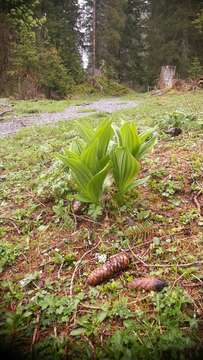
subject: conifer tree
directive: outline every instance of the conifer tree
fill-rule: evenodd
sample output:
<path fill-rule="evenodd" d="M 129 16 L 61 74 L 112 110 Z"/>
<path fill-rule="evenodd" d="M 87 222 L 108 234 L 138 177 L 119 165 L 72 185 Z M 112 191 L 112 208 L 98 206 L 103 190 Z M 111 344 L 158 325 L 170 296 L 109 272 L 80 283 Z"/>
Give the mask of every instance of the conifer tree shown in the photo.
<path fill-rule="evenodd" d="M 119 73 L 120 61 L 120 47 L 122 35 L 125 23 L 125 14 L 124 10 L 125 0 L 96 0 L 96 67 L 98 68 L 102 66 L 110 76 L 114 78 L 118 78 Z M 87 40 L 87 46 L 89 53 L 89 60 L 90 68 L 92 65 L 92 44 L 93 38 L 92 34 L 93 26 L 93 0 L 87 0 L 85 6 L 85 25 L 87 33 L 86 42 Z"/>
<path fill-rule="evenodd" d="M 201 7 L 201 1 L 195 0 L 186 0 L 182 1 L 172 0 L 170 2 L 166 0 L 149 0 L 148 35 L 147 34 L 148 52 L 147 60 L 148 68 L 148 77 L 150 82 L 155 82 L 158 76 L 162 65 L 172 65 L 176 66 L 178 75 L 182 77 L 187 76 L 190 63 L 194 57 L 202 57 L 203 53 L 202 51 L 201 38 L 194 26 L 194 20 L 198 11 Z"/>
<path fill-rule="evenodd" d="M 41 12 L 46 15 L 46 25 L 45 25 L 47 29 L 49 42 L 57 49 L 62 60 L 64 65 L 75 81 L 78 82 L 81 80 L 82 74 L 82 68 L 80 51 L 81 41 L 81 35 L 80 30 L 78 27 L 79 9 L 78 0 L 41 0 Z"/>
<path fill-rule="evenodd" d="M 141 0 L 127 0 L 125 8 L 125 16 L 126 18 L 125 25 L 122 36 L 121 49 L 120 51 L 121 55 L 120 78 L 131 86 L 133 87 L 144 84 L 146 82 L 145 61 L 146 52 L 145 45 L 145 27 L 147 6 L 145 1 Z"/>

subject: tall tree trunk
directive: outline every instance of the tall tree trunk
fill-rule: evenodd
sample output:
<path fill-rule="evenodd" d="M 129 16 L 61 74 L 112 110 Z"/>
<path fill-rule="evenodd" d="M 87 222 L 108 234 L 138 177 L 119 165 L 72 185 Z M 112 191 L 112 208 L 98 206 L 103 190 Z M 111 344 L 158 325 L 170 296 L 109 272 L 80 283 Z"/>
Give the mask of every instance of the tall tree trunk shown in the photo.
<path fill-rule="evenodd" d="M 95 81 L 96 69 L 96 0 L 93 0 L 93 23 L 92 46 L 92 69 L 93 85 Z"/>

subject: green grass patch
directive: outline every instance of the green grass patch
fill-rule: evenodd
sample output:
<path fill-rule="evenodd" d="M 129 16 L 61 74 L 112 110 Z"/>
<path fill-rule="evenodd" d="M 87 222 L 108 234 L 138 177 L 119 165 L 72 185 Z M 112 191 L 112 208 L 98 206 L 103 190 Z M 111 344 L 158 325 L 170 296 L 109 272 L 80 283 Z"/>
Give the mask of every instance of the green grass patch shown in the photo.
<path fill-rule="evenodd" d="M 85 104 L 94 101 L 100 97 L 97 95 L 91 95 L 93 96 L 84 96 L 79 98 L 75 97 L 73 99 L 59 100 L 20 100 L 12 101 L 13 109 L 14 112 L 18 115 L 28 114 L 30 115 L 40 113 L 45 113 L 62 112 L 68 107 L 72 105 L 78 105 Z"/>
<path fill-rule="evenodd" d="M 98 211 L 85 205 L 78 213 L 73 213 L 74 184 L 56 157 L 72 143 L 77 131 L 77 121 L 62 121 L 53 126 L 47 125 L 23 129 L 15 135 L 0 140 L 0 207 L 1 303 L 0 328 L 1 342 L 10 350 L 29 355 L 32 343 L 32 359 L 101 359 L 120 360 L 167 359 L 188 359 L 197 357 L 201 350 L 202 336 L 201 332 L 202 312 L 201 302 L 202 292 L 202 271 L 200 263 L 203 255 L 202 219 L 194 198 L 202 205 L 202 176 L 203 164 L 201 131 L 184 131 L 178 138 L 164 137 L 160 139 L 152 154 L 142 161 L 142 176 L 150 176 L 147 184 L 126 194 L 124 205 L 119 207 L 111 198 L 111 194 L 106 194 L 105 210 Z M 135 94 L 127 97 L 138 102 L 138 106 L 133 109 L 118 112 L 112 115 L 113 121 L 137 120 L 139 128 L 151 126 L 158 115 L 182 109 L 188 113 L 189 107 L 184 99 L 189 95 L 201 118 L 202 108 L 202 92 L 186 94 L 169 94 L 162 97 Z M 129 268 L 109 281 L 94 288 L 87 286 L 86 280 L 91 271 L 100 266 L 113 255 L 119 253 L 123 248 L 132 256 Z M 169 285 L 160 293 L 129 289 L 128 284 L 135 278 L 151 275 L 166 280 Z M 84 117 L 96 126 L 103 118 L 104 113 Z M 69 295 L 72 286 L 73 298 Z"/>

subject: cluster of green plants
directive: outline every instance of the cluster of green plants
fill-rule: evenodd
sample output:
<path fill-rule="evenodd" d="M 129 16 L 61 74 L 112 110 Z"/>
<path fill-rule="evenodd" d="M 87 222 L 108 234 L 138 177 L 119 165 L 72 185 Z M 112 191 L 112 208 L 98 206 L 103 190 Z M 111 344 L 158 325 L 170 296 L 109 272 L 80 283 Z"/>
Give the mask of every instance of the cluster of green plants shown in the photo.
<path fill-rule="evenodd" d="M 117 360 L 126 359 L 160 359 L 169 358 L 178 359 L 181 353 L 184 359 L 183 351 L 194 346 L 194 339 L 192 335 L 193 331 L 197 328 L 197 322 L 195 317 L 183 312 L 184 307 L 188 306 L 190 300 L 180 288 L 172 290 L 170 289 L 157 294 L 152 295 L 152 301 L 154 305 L 156 316 L 153 321 L 147 320 L 143 320 L 143 312 L 136 311 L 136 321 L 133 319 L 128 319 L 124 321 L 124 325 L 125 329 L 120 330 L 116 330 L 113 336 L 109 338 L 105 351 L 100 352 L 100 359 L 113 359 Z M 190 337 L 185 334 L 180 327 L 187 326 Z M 142 336 L 144 332 L 146 336 Z"/>
<path fill-rule="evenodd" d="M 50 293 L 50 291 L 43 289 L 39 289 L 25 305 L 19 302 L 15 310 L 16 311 L 5 311 L 1 313 L 0 322 L 0 335 L 5 337 L 9 342 L 15 332 L 20 337 L 29 325 L 30 329 L 30 337 L 32 332 L 32 328 L 35 323 L 35 314 L 40 313 L 40 327 L 45 328 L 57 323 L 59 324 L 68 322 L 71 316 L 76 310 L 78 305 L 83 298 L 84 294 L 80 293 L 73 298 L 66 296 L 62 296 Z M 9 287 L 12 291 L 12 299 L 22 299 L 22 292 L 20 288 L 15 287 L 9 283 L 5 283 L 3 288 Z M 24 285 L 29 289 L 29 295 L 34 294 L 31 286 L 33 281 L 31 273 L 26 279 L 27 280 L 27 284 L 21 284 L 21 288 L 24 288 Z"/>
<path fill-rule="evenodd" d="M 0 241 L 0 274 L 3 270 L 4 272 L 5 267 L 12 264 L 20 254 L 20 250 L 19 246 L 13 244 L 6 241 Z"/>
<path fill-rule="evenodd" d="M 94 80 L 94 85 L 92 79 L 88 80 L 87 80 L 81 84 L 77 85 L 74 86 L 72 92 L 73 95 L 86 95 L 99 94 L 113 96 L 120 96 L 127 95 L 130 91 L 130 89 L 124 85 L 117 82 L 104 75 L 100 76 L 97 76 Z"/>
<path fill-rule="evenodd" d="M 196 127 L 201 125 L 201 121 L 200 123 L 198 117 L 196 114 L 177 110 L 175 111 L 166 113 L 156 117 L 155 123 L 159 128 L 161 130 L 167 130 L 171 128 L 180 128 L 186 130 L 193 128 L 197 128 Z"/>
<path fill-rule="evenodd" d="M 146 179 L 134 179 L 138 176 L 140 169 L 140 161 L 144 156 L 153 146 L 156 142 L 157 138 L 155 132 L 151 129 L 139 135 L 135 122 L 126 122 L 119 127 L 115 125 L 109 119 L 105 119 L 95 128 L 87 122 L 78 123 L 78 137 L 72 143 L 69 149 L 64 151 L 64 153 L 58 156 L 63 163 L 66 171 L 71 170 L 71 177 L 77 186 L 78 194 L 78 199 L 83 202 L 91 203 L 97 205 L 101 204 L 102 197 L 105 187 L 109 187 L 114 183 L 116 190 L 116 199 L 121 203 L 126 192 L 144 183 Z"/>
<path fill-rule="evenodd" d="M 183 189 L 183 181 L 180 179 L 175 179 L 168 177 L 170 178 L 164 179 L 159 181 L 153 178 L 154 179 L 151 179 L 149 184 L 152 190 L 153 190 L 160 193 L 163 197 L 167 198 L 171 198 L 179 192 L 181 192 Z"/>
<path fill-rule="evenodd" d="M 70 322 L 72 316 L 78 308 L 78 312 L 73 326 L 71 326 L 67 337 L 47 337 L 33 346 L 33 358 L 51 358 L 62 359 L 66 352 L 72 358 L 91 359 L 93 354 L 89 344 L 93 339 L 95 345 L 96 359 L 110 359 L 115 360 L 130 359 L 163 359 L 166 354 L 171 358 L 178 359 L 180 354 L 198 344 L 196 336 L 197 321 L 190 297 L 180 287 L 170 288 L 170 287 L 159 293 L 152 292 L 147 296 L 153 309 L 153 313 L 146 314 L 143 308 L 137 306 L 133 311 L 126 297 L 119 296 L 112 301 L 107 292 L 103 293 L 105 301 L 94 307 L 96 298 L 101 290 L 94 289 L 90 290 L 91 301 L 88 310 L 83 314 L 78 307 L 87 304 L 83 292 L 73 298 L 55 295 L 44 289 L 37 290 L 34 296 L 30 293 L 32 297 L 27 304 L 19 303 L 15 312 L 4 312 L 1 316 L 1 333 L 6 339 L 7 343 L 17 337 L 22 345 L 24 335 L 31 336 L 35 325 L 35 316 L 40 312 L 40 328 L 44 330 L 50 327 Z M 21 290 L 8 283 L 4 285 L 13 288 L 13 298 L 22 300 Z M 100 344 L 98 340 L 100 335 L 105 327 L 111 335 Z M 119 321 L 119 326 L 112 325 L 112 321 Z M 85 352 L 80 347 L 82 341 Z M 55 356 L 51 353 L 56 351 Z"/>
<path fill-rule="evenodd" d="M 72 359 L 92 359 L 93 355 L 93 349 L 90 345 L 92 339 L 98 339 L 104 327 L 112 334 L 101 345 L 97 340 L 94 351 L 97 359 L 110 359 L 115 360 L 130 359 L 161 359 L 168 358 L 179 359 L 180 353 L 183 359 L 188 358 L 183 354 L 196 345 L 195 331 L 197 328 L 197 321 L 194 313 L 191 309 L 191 300 L 181 288 L 168 289 L 157 294 L 152 292 L 149 297 L 156 316 L 146 315 L 144 311 L 138 307 L 135 311 L 130 310 L 128 302 L 126 298 L 120 298 L 112 303 L 107 301 L 101 304 L 100 308 L 91 311 L 91 305 L 89 310 L 85 315 L 78 313 L 75 326 L 70 332 L 69 337 L 48 337 L 33 346 L 33 358 L 47 358 L 62 359 L 66 354 Z M 66 309 L 64 314 L 64 305 L 68 302 L 63 299 L 54 301 L 53 297 L 46 297 L 40 302 L 41 309 L 45 309 L 50 314 L 54 323 L 56 315 L 52 316 L 55 311 L 62 316 L 60 321 L 67 318 Z M 110 319 L 119 320 L 120 326 L 116 329 L 109 324 Z M 44 323 L 44 314 L 42 323 L 49 327 L 50 323 Z M 70 305 L 68 305 L 69 312 L 70 314 Z M 77 298 L 76 303 L 80 303 Z"/>

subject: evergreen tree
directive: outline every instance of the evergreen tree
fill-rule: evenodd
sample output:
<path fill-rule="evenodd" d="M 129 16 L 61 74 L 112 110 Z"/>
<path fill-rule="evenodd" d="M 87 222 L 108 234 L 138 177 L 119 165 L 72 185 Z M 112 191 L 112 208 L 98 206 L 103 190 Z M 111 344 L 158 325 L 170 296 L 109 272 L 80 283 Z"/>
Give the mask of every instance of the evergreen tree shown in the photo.
<path fill-rule="evenodd" d="M 0 0 L 0 8 L 1 30 L 0 34 L 1 46 L 0 54 L 1 86 L 0 90 L 5 92 L 5 88 L 9 91 L 15 92 L 24 97 L 36 96 L 38 91 L 44 90 L 48 95 L 56 93 L 61 96 L 65 95 L 72 84 L 81 81 L 83 74 L 81 63 L 80 48 L 80 32 L 77 26 L 78 18 L 78 4 L 76 0 L 30 0 L 26 1 L 22 0 Z"/>
<path fill-rule="evenodd" d="M 114 78 L 119 78 L 120 58 L 120 47 L 122 35 L 125 23 L 125 14 L 124 10 L 125 0 L 96 0 L 96 67 L 98 68 L 102 67 L 106 69 L 107 74 Z M 91 67 L 92 57 L 92 42 L 93 38 L 92 34 L 93 24 L 93 0 L 87 0 L 85 6 L 85 25 L 87 33 L 86 41 L 89 52 L 89 64 Z"/>
<path fill-rule="evenodd" d="M 195 28 L 193 23 L 197 13 L 201 6 L 202 1 L 196 0 L 180 0 L 182 1 L 173 0 L 169 1 L 165 0 L 149 0 L 148 35 L 147 37 L 148 49 L 147 63 L 148 67 L 148 77 L 150 82 L 155 82 L 159 75 L 161 65 L 175 65 L 177 69 L 177 72 L 182 78 L 187 76 L 191 60 L 194 56 L 201 57 L 203 55 L 200 35 Z"/>
<path fill-rule="evenodd" d="M 75 81 L 78 82 L 81 80 L 82 74 L 82 68 L 80 51 L 81 41 L 81 35 L 80 31 L 78 27 L 79 9 L 78 0 L 41 0 L 41 11 L 46 17 L 46 26 L 49 41 L 58 51 L 63 63 L 67 70 Z"/>
<path fill-rule="evenodd" d="M 145 47 L 145 20 L 147 7 L 145 1 L 141 0 L 128 0 L 126 4 L 125 11 L 125 15 L 126 17 L 125 26 L 123 31 L 120 54 L 121 52 L 120 78 L 131 86 L 135 87 L 135 86 L 144 84 L 146 82 L 145 75 L 146 77 L 145 68 L 145 58 L 146 54 Z"/>
<path fill-rule="evenodd" d="M 202 42 L 203 38 L 202 23 L 203 0 L 83 0 L 84 5 L 81 10 L 78 0 L 0 0 L 0 92 L 22 92 L 26 96 L 26 85 L 30 92 L 33 85 L 34 92 L 28 96 L 32 96 L 39 91 L 43 91 L 49 96 L 54 93 L 60 96 L 65 96 L 73 84 L 83 81 L 84 77 L 81 61 L 81 49 L 82 45 L 88 52 L 89 60 L 89 67 L 92 68 L 93 48 L 95 48 L 95 66 L 102 69 L 109 77 L 125 82 L 134 87 L 155 83 L 159 76 L 161 65 L 175 65 L 180 77 L 186 77 L 191 75 L 191 69 L 202 68 L 203 64 L 203 51 Z M 93 34 L 93 6 L 95 2 L 95 45 Z"/>
<path fill-rule="evenodd" d="M 30 68 L 31 67 L 31 63 L 34 64 L 36 59 L 35 57 L 36 53 L 35 44 L 35 35 L 34 30 L 39 26 L 39 22 L 34 13 L 38 3 L 36 0 L 6 0 L 4 1 L 0 1 L 0 40 L 1 44 L 0 49 L 0 92 L 5 90 L 3 89 L 8 86 L 9 73 L 12 73 L 19 85 L 21 76 L 25 69 L 22 70 L 22 64 Z M 21 45 L 20 60 L 18 56 L 17 46 L 20 50 Z M 14 62 L 13 63 L 14 58 L 16 65 L 13 69 Z"/>

